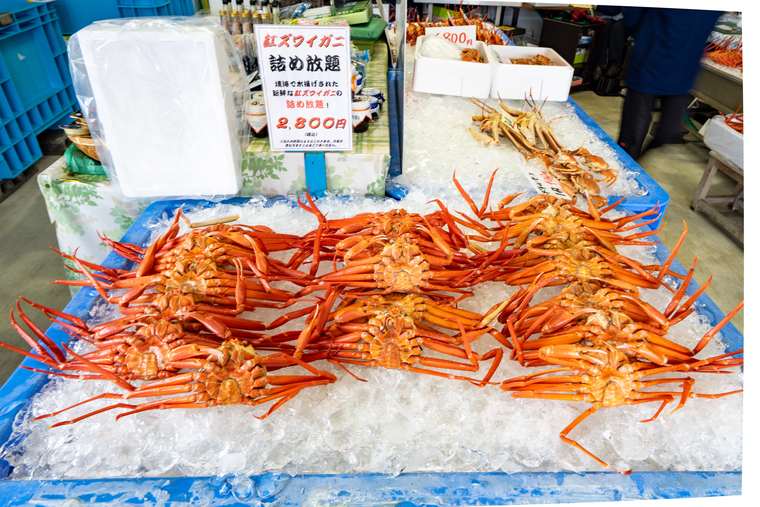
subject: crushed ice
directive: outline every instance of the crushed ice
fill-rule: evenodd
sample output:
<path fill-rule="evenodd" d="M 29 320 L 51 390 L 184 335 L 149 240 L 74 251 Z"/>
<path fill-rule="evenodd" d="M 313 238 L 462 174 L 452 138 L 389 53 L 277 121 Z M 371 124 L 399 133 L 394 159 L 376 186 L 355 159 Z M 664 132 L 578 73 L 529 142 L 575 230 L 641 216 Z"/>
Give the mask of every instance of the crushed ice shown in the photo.
<path fill-rule="evenodd" d="M 290 474 L 309 472 L 494 471 L 518 471 L 597 470 L 596 464 L 559 439 L 558 433 L 588 405 L 512 398 L 496 387 L 480 389 L 469 384 L 391 370 L 360 368 L 354 370 L 369 382 L 359 382 L 327 365 L 340 379 L 332 385 L 304 391 L 264 422 L 252 417 L 261 411 L 237 405 L 200 410 L 167 410 L 142 413 L 115 422 L 113 414 L 101 414 L 74 425 L 49 430 L 47 421 L 32 422 L 33 416 L 54 411 L 98 393 L 115 389 L 110 383 L 60 379 L 50 381 L 17 418 L 10 442 L 0 453 L 13 467 L 13 478 L 83 478 L 141 476 L 252 474 L 275 469 Z M 641 406 L 599 411 L 574 431 L 573 436 L 618 467 L 629 466 L 637 470 L 733 470 L 741 467 L 741 395 L 714 400 L 693 399 L 676 414 L 665 413 L 653 423 L 639 424 L 658 407 Z M 316 226 L 311 215 L 285 202 L 262 208 L 260 200 L 246 205 L 189 210 L 192 221 L 238 213 L 244 223 L 269 225 L 283 232 L 301 234 Z M 332 219 L 361 212 L 392 209 L 400 203 L 362 198 L 325 198 L 318 205 Z M 466 308 L 482 312 L 514 290 L 499 283 L 487 283 L 475 288 L 475 295 L 461 303 Z M 671 330 L 670 337 L 690 347 L 711 327 L 702 316 L 692 315 Z M 697 376 L 696 389 L 702 392 L 717 392 L 741 388 L 741 374 Z M 436 209 L 422 193 L 413 191 L 402 204 L 408 211 L 427 212 Z M 529 372 L 511 360 L 504 360 L 494 378 L 501 379 Z M 645 292 L 645 299 L 659 308 L 666 306 L 670 295 L 663 289 Z M 651 249 L 639 248 L 624 252 L 646 262 L 654 262 Z M 249 495 L 250 482 L 232 481 L 231 485 L 243 499 Z M 702 355 L 722 353 L 723 344 L 716 339 Z M 439 195 L 446 202 L 461 202 L 450 187 Z M 106 318 L 109 311 L 101 304 L 91 315 L 96 319 Z M 153 225 L 157 235 L 168 225 L 170 216 Z M 496 345 L 486 338 L 477 344 L 480 351 Z M 268 320 L 275 314 L 257 315 Z M 482 199 L 482 190 L 472 197 Z"/>
<path fill-rule="evenodd" d="M 499 169 L 494 182 L 496 195 L 518 192 L 534 191 L 524 169 L 536 161 L 527 162 L 519 152 L 505 140 L 499 145 L 486 146 L 474 139 L 467 129 L 473 126 L 472 116 L 479 113 L 479 108 L 466 98 L 412 92 L 413 49 L 406 52 L 406 66 L 404 108 L 404 162 L 403 173 L 395 179 L 400 183 L 415 188 L 424 188 L 437 191 L 441 185 L 446 186 L 454 172 L 468 191 L 483 188 L 494 170 Z M 642 190 L 635 181 L 636 174 L 623 166 L 613 149 L 595 134 L 578 116 L 569 103 L 545 102 L 541 110 L 561 144 L 570 150 L 583 146 L 592 153 L 605 159 L 618 174 L 618 180 L 611 185 L 601 184 L 602 195 L 637 196 Z M 525 108 L 525 102 L 507 100 L 508 105 L 517 108 Z M 486 102 L 493 107 L 496 101 L 488 98 Z"/>

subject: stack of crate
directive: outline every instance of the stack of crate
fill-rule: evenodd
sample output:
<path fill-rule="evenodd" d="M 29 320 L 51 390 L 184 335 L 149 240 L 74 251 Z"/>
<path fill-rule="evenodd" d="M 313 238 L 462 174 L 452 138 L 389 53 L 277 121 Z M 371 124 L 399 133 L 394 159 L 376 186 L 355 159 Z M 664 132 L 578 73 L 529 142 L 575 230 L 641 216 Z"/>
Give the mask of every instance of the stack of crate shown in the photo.
<path fill-rule="evenodd" d="M 60 16 L 61 26 L 64 34 L 71 35 L 94 21 L 108 19 L 153 16 L 192 16 L 196 12 L 199 2 L 195 0 L 56 0 L 56 7 Z"/>
<path fill-rule="evenodd" d="M 36 136 L 44 130 L 65 121 L 76 105 L 76 99 L 68 66 L 66 48 L 53 2 L 41 3 L 11 3 L 11 12 L 0 12 L 0 96 L 0 181 L 16 178 L 41 157 L 42 153 Z"/>

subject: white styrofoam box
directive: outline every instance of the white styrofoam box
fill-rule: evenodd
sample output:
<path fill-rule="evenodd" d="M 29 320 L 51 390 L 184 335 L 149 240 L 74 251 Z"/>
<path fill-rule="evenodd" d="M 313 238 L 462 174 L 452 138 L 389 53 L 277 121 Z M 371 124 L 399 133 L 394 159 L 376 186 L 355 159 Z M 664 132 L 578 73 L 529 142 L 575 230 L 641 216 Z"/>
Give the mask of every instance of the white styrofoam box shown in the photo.
<path fill-rule="evenodd" d="M 722 115 L 716 115 L 709 119 L 700 130 L 705 145 L 712 150 L 716 152 L 739 168 L 743 170 L 743 135 L 730 127 L 726 124 Z"/>
<path fill-rule="evenodd" d="M 489 97 L 493 67 L 485 45 L 477 40 L 472 48 L 478 49 L 486 60 L 486 63 L 466 62 L 459 60 L 424 57 L 420 52 L 426 36 L 422 36 L 417 39 L 415 51 L 415 60 L 413 86 L 414 91 L 433 94 L 480 98 L 484 99 Z"/>
<path fill-rule="evenodd" d="M 491 91 L 491 98 L 523 100 L 530 95 L 536 100 L 567 101 L 574 71 L 573 67 L 551 48 L 516 46 L 488 46 L 496 55 L 500 61 L 495 63 Z M 509 63 L 511 58 L 525 58 L 539 54 L 548 57 L 554 65 L 530 65 Z"/>
<path fill-rule="evenodd" d="M 156 22 L 156 18 L 138 18 L 123 24 L 96 23 L 88 26 L 76 34 L 91 91 L 103 144 L 108 150 L 109 169 L 115 173 L 123 194 L 129 197 L 204 196 L 237 194 L 241 187 L 241 152 L 239 127 L 242 116 L 234 97 L 240 90 L 240 76 L 236 73 L 227 49 L 222 29 L 189 24 L 176 25 L 179 21 Z"/>

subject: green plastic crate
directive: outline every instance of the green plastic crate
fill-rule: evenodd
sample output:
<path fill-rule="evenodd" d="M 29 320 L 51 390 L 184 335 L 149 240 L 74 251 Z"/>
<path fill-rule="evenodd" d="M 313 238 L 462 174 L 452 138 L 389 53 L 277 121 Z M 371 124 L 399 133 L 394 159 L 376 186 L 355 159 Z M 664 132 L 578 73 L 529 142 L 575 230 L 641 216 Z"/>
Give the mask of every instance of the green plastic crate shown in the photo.
<path fill-rule="evenodd" d="M 337 9 L 333 15 L 316 19 L 319 25 L 335 23 L 335 21 L 342 20 L 346 21 L 349 25 L 367 24 L 372 16 L 372 3 L 368 0 L 363 1 L 347 3 L 343 8 Z"/>
<path fill-rule="evenodd" d="M 378 16 L 373 16 L 368 23 L 360 24 L 351 26 L 350 31 L 352 40 L 367 40 L 374 41 L 379 39 L 382 35 L 387 24 L 385 20 Z"/>

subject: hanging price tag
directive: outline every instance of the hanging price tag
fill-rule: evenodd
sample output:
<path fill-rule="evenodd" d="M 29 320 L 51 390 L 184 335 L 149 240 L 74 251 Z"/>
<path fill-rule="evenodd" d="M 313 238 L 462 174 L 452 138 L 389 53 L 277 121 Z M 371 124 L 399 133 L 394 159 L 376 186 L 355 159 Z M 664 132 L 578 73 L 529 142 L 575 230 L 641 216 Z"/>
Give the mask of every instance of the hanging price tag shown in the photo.
<path fill-rule="evenodd" d="M 462 26 L 430 27 L 425 29 L 425 34 L 439 36 L 457 45 L 470 46 L 474 45 L 476 38 L 476 29 L 474 25 L 464 25 Z"/>
<path fill-rule="evenodd" d="M 549 174 L 545 167 L 539 163 L 531 163 L 521 167 L 524 173 L 528 178 L 537 192 L 563 199 L 570 199 L 570 197 L 563 191 L 556 178 Z"/>
<path fill-rule="evenodd" d="M 353 137 L 351 83 L 352 73 L 350 31 L 349 26 L 254 25 L 259 65 L 261 70 L 267 117 L 270 147 L 274 151 L 351 151 Z"/>

